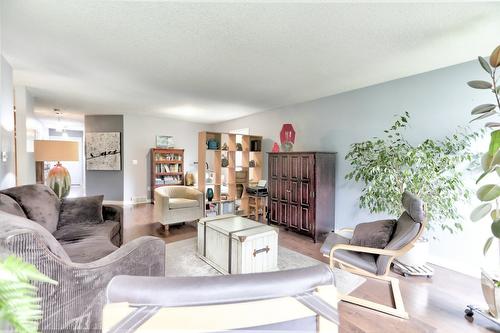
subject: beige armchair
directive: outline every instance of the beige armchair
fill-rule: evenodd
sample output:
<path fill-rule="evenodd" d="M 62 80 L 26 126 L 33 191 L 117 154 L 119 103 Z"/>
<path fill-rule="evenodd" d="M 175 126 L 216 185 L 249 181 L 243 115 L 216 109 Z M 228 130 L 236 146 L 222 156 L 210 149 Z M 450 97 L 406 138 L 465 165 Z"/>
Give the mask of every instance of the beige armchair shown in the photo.
<path fill-rule="evenodd" d="M 154 199 L 155 203 L 154 208 L 154 218 L 156 222 L 160 222 L 164 227 L 167 234 L 168 232 L 169 225 L 179 223 L 198 220 L 204 216 L 204 193 L 192 187 L 182 186 L 165 186 L 155 189 Z"/>

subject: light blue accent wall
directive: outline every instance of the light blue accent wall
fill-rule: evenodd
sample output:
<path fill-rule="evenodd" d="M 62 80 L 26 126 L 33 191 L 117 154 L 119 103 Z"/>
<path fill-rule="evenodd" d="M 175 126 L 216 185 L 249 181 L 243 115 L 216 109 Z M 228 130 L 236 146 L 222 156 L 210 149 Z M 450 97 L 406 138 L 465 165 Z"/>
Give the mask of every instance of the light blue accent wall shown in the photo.
<path fill-rule="evenodd" d="M 256 114 L 235 120 L 219 124 L 216 129 L 222 131 L 250 127 L 250 134 L 264 135 L 264 150 L 270 151 L 274 141 L 279 142 L 279 133 L 283 123 L 292 123 L 296 130 L 296 142 L 294 150 L 314 150 L 338 152 L 336 176 L 336 218 L 337 228 L 354 226 L 358 223 L 380 217 L 358 208 L 358 199 L 361 193 L 361 185 L 343 180 L 350 167 L 344 158 L 352 143 L 362 141 L 383 134 L 383 130 L 390 126 L 397 115 L 407 111 L 411 114 L 411 124 L 406 137 L 413 143 L 418 143 L 429 137 L 438 139 L 450 134 L 459 126 L 466 126 L 471 118 L 470 111 L 476 105 L 495 101 L 491 93 L 471 89 L 466 85 L 467 81 L 475 79 L 487 79 L 486 74 L 475 60 L 465 63 L 364 88 Z M 449 267 L 457 268 L 461 266 L 460 255 L 469 262 L 474 261 L 470 272 L 476 272 L 482 255 L 481 248 L 488 234 L 488 224 L 484 223 L 477 227 L 466 222 L 466 232 L 456 236 L 438 233 L 439 240 L 433 242 L 431 249 L 440 256 L 434 261 L 440 263 L 447 261 Z M 466 208 L 463 215 L 468 215 L 470 209 Z M 474 128 L 481 128 L 480 124 L 473 124 Z"/>

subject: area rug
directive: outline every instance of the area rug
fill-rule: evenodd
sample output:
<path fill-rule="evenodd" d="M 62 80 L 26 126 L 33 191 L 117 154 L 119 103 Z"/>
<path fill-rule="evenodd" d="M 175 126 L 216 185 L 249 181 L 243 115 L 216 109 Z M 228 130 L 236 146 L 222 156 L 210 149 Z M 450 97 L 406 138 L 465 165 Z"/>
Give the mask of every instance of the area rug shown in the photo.
<path fill-rule="evenodd" d="M 196 238 L 190 238 L 190 239 L 174 242 L 166 245 L 166 276 L 214 276 L 222 274 L 216 270 L 199 258 L 196 253 Z M 322 262 L 294 251 L 280 246 L 278 250 L 278 270 L 285 270 L 316 265 Z M 335 268 L 334 272 L 337 289 L 341 294 L 349 294 L 366 281 L 364 278 Z"/>

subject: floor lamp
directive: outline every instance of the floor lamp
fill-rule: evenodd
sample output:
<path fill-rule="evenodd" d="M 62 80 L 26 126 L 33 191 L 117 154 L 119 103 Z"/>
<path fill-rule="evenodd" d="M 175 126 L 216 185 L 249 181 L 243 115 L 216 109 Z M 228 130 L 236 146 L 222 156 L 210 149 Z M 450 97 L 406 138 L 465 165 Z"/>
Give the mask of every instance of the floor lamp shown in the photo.
<path fill-rule="evenodd" d="M 43 162 L 48 161 L 57 161 L 57 163 L 50 169 L 45 183 L 61 198 L 65 197 L 69 194 L 71 186 L 71 178 L 68 171 L 61 163 L 61 161 L 79 161 L 79 155 L 78 142 L 68 141 L 44 140 L 35 140 L 34 143 L 35 160 L 37 163 L 36 172 L 37 170 L 37 182 L 43 182 L 44 174 Z"/>

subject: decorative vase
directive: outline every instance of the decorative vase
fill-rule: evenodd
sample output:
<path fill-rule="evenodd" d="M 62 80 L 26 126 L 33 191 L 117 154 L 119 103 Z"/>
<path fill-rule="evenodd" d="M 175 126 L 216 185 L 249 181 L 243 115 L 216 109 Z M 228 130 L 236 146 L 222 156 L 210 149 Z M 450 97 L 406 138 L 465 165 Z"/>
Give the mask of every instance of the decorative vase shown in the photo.
<path fill-rule="evenodd" d="M 495 285 L 498 281 L 493 275 L 493 274 L 482 269 L 481 276 L 481 285 L 484 298 L 488 306 L 489 313 L 495 318 L 498 319 L 500 318 L 500 288 Z"/>
<path fill-rule="evenodd" d="M 285 152 L 292 152 L 293 148 L 293 143 L 289 141 L 285 142 L 281 145 L 281 147 L 282 151 Z"/>
<path fill-rule="evenodd" d="M 207 199 L 210 203 L 212 201 L 214 196 L 214 192 L 212 188 L 208 188 L 206 193 Z"/>
<path fill-rule="evenodd" d="M 194 174 L 190 172 L 187 172 L 185 176 L 185 185 L 188 186 L 193 186 L 194 184 Z"/>
<path fill-rule="evenodd" d="M 224 167 L 228 167 L 229 163 L 229 161 L 224 155 L 221 160 L 221 166 Z"/>
<path fill-rule="evenodd" d="M 71 178 L 69 173 L 67 169 L 63 166 L 62 166 L 60 162 L 56 162 L 58 163 L 51 169 L 49 171 L 46 183 L 56 194 L 60 198 L 64 198 L 69 194 L 71 186 Z"/>
<path fill-rule="evenodd" d="M 256 167 L 256 163 L 255 160 L 250 160 L 249 163 L 249 167 Z"/>

